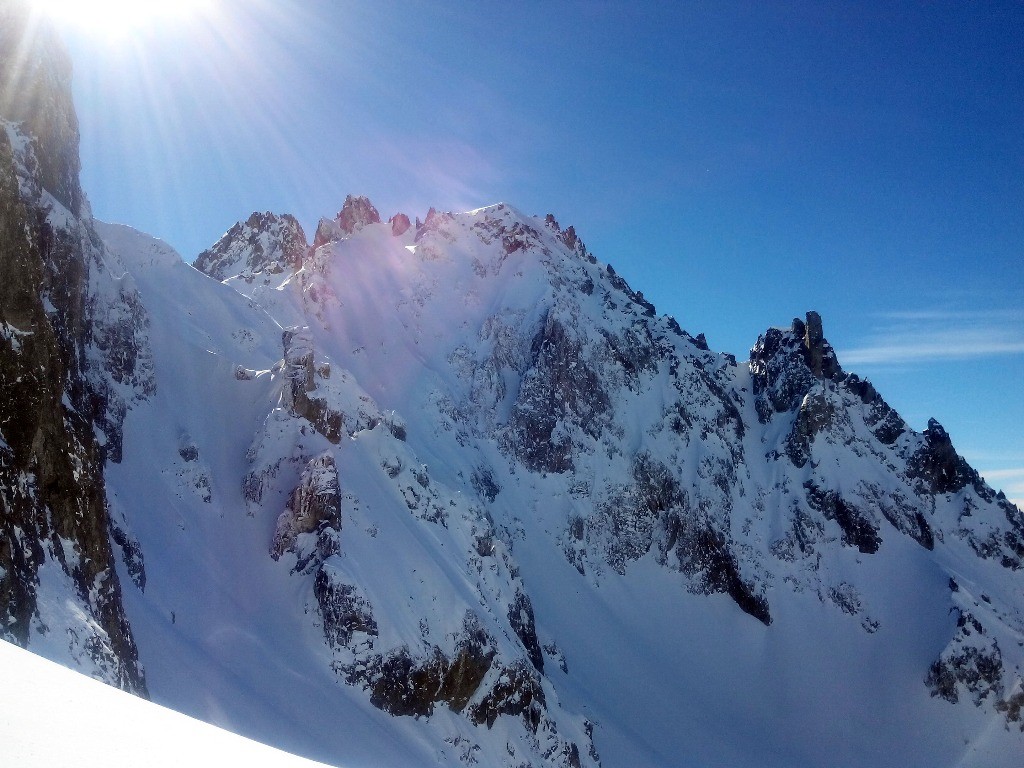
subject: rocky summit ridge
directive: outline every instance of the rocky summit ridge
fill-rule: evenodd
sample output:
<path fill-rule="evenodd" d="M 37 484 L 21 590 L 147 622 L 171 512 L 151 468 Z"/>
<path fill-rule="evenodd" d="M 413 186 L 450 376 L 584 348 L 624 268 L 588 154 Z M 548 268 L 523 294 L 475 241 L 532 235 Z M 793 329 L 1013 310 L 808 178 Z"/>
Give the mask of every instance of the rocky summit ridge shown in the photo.
<path fill-rule="evenodd" d="M 292 215 L 253 212 L 188 266 L 168 246 L 133 229 L 94 221 L 77 183 L 77 147 L 65 64 L 53 39 L 38 33 L 35 66 L 4 75 L 0 165 L 0 523 L 0 634 L 8 640 L 196 716 L 318 759 L 338 764 L 567 766 L 762 765 L 1017 765 L 1023 747 L 1024 515 L 965 462 L 937 420 L 918 433 L 867 382 L 843 368 L 815 311 L 761 334 L 746 361 L 712 351 L 590 253 L 575 229 L 502 203 L 467 212 L 382 216 L 366 197 L 348 196 L 334 219 L 321 219 L 311 244 Z M 4 40 L 30 33 L 5 23 Z"/>

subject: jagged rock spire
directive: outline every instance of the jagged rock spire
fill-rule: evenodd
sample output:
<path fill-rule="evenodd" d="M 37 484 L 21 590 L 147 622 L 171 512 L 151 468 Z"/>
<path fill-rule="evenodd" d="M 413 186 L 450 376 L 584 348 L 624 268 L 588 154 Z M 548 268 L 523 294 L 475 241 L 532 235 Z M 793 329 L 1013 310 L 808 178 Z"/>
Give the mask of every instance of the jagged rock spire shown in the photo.
<path fill-rule="evenodd" d="M 367 197 L 347 195 L 342 208 L 336 218 L 341 230 L 347 234 L 352 234 L 370 224 L 381 222 L 379 213 Z"/>
<path fill-rule="evenodd" d="M 407 215 L 403 213 L 397 213 L 389 219 L 388 223 L 391 225 L 393 235 L 397 237 L 402 235 L 410 229 L 411 224 Z"/>
<path fill-rule="evenodd" d="M 805 316 L 806 320 L 802 321 L 798 319 L 793 320 L 792 329 L 794 336 L 802 340 L 803 354 L 807 366 L 813 375 L 818 378 L 832 378 L 841 373 L 841 369 L 830 344 L 824 339 L 822 321 L 818 311 L 808 311 Z"/>
<path fill-rule="evenodd" d="M 761 336 L 751 350 L 750 366 L 758 399 L 758 411 L 762 421 L 767 421 L 772 410 L 780 412 L 795 410 L 815 383 L 823 379 L 840 380 L 844 374 L 831 346 L 824 337 L 821 318 L 817 312 L 811 311 L 806 314 L 806 320 L 794 319 L 790 329 L 771 328 Z"/>
<path fill-rule="evenodd" d="M 314 238 L 313 246 L 314 251 L 324 244 L 342 239 L 357 232 L 370 224 L 381 223 L 380 214 L 367 197 L 347 195 L 342 207 L 334 219 L 320 218 Z M 396 216 L 390 222 L 394 231 L 396 227 L 395 220 Z"/>

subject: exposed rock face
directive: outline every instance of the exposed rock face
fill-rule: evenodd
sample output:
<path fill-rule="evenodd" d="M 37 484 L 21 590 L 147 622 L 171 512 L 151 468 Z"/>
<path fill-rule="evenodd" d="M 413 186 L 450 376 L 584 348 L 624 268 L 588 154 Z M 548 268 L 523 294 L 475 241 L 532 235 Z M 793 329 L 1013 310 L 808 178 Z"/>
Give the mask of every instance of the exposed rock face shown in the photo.
<path fill-rule="evenodd" d="M 451 655 L 435 645 L 424 657 L 416 658 L 406 649 L 371 658 L 368 663 L 350 666 L 346 671 L 348 682 L 369 687 L 371 704 L 395 716 L 429 717 L 437 704 L 444 704 L 454 712 L 464 712 L 472 723 L 492 728 L 500 716 L 518 718 L 531 734 L 547 743 L 546 756 L 562 755 L 564 760 L 556 760 L 557 765 L 580 765 L 578 745 L 560 736 L 556 725 L 547 714 L 548 705 L 538 670 L 524 659 L 506 666 L 500 665 L 495 640 L 483 629 L 476 615 L 468 612 Z M 596 760 L 596 752 L 590 742 L 588 752 Z"/>
<path fill-rule="evenodd" d="M 314 252 L 322 246 L 341 239 L 346 235 L 337 221 L 333 219 L 321 218 L 318 223 L 312 247 Z"/>
<path fill-rule="evenodd" d="M 482 628 L 475 614 L 468 614 L 464 620 L 463 628 L 451 658 L 435 646 L 425 659 L 416 660 L 405 648 L 375 660 L 369 667 L 371 702 L 379 708 L 394 715 L 429 716 L 437 703 L 446 703 L 453 711 L 461 712 L 475 695 L 490 668 L 496 654 L 493 641 Z"/>
<path fill-rule="evenodd" d="M 284 370 L 288 382 L 285 395 L 288 406 L 295 415 L 309 421 L 317 431 L 333 443 L 339 443 L 344 423 L 342 414 L 330 408 L 325 399 L 309 395 L 317 389 L 312 342 L 307 329 L 292 328 L 283 331 L 283 344 L 285 353 Z M 329 378 L 329 367 L 321 368 L 319 374 L 321 378 Z"/>
<path fill-rule="evenodd" d="M 834 491 L 824 491 L 808 481 L 806 485 L 808 502 L 812 508 L 822 513 L 827 519 L 835 521 L 843 531 L 843 544 L 855 547 L 864 554 L 872 554 L 878 551 L 881 541 L 878 531 L 878 524 L 869 514 L 853 506 Z"/>
<path fill-rule="evenodd" d="M 1003 695 L 1003 663 L 998 643 L 988 636 L 982 624 L 969 612 L 958 610 L 957 630 L 954 637 L 939 659 L 932 664 L 925 680 L 933 695 L 943 698 L 952 703 L 958 702 L 961 692 L 968 694 L 977 706 L 981 706 L 987 698 L 990 704 L 995 704 Z"/>
<path fill-rule="evenodd" d="M 823 333 L 821 317 L 817 312 L 811 311 L 806 314 L 806 321 L 803 340 L 803 351 L 806 363 L 814 377 L 831 379 L 842 373 L 837 360 L 831 347 L 825 339 Z M 797 326 L 794 322 L 794 332 Z"/>
<path fill-rule="evenodd" d="M 389 219 L 389 223 L 391 226 L 393 236 L 400 236 L 409 230 L 411 225 L 408 216 L 403 213 L 398 213 Z"/>
<path fill-rule="evenodd" d="M 370 224 L 381 223 L 380 215 L 369 199 L 363 196 L 356 196 L 348 195 L 345 200 L 343 206 L 336 219 L 342 231 L 347 234 L 352 234 Z"/>
<path fill-rule="evenodd" d="M 309 249 L 303 229 L 292 215 L 254 212 L 246 221 L 236 223 L 209 249 L 200 254 L 194 262 L 195 268 L 220 281 L 236 276 L 250 282 L 260 273 L 271 275 L 293 272 L 301 267 Z"/>
<path fill-rule="evenodd" d="M 79 181 L 80 164 L 78 120 L 70 98 L 72 70 L 70 57 L 61 45 L 57 44 L 51 29 L 27 2 L 11 1 L 0 7 L 0 116 L 15 123 L 22 123 L 24 134 L 35 138 L 39 182 L 59 203 L 76 216 L 81 212 L 83 197 Z"/>
<path fill-rule="evenodd" d="M 303 472 L 298 485 L 289 499 L 287 507 L 278 520 L 270 553 L 276 561 L 287 550 L 295 551 L 301 534 L 318 534 L 316 552 L 321 561 L 334 553 L 333 546 L 341 527 L 341 508 L 339 484 L 334 458 L 328 451 L 310 460 Z M 310 554 L 298 553 L 301 560 L 309 561 Z M 300 569 L 307 563 L 301 562 Z"/>
<path fill-rule="evenodd" d="M 762 421 L 767 423 L 772 412 L 795 411 L 817 380 L 842 378 L 843 373 L 831 347 L 823 336 L 821 320 L 817 313 L 811 311 L 807 316 L 807 323 L 795 318 L 789 331 L 773 328 L 760 337 L 751 351 L 750 366 L 757 398 L 757 410 Z"/>
<path fill-rule="evenodd" d="M 530 470 L 559 473 L 571 471 L 573 447 L 570 434 L 558 427 L 567 422 L 577 424 L 582 431 L 596 437 L 611 405 L 598 377 L 583 358 L 581 345 L 570 334 L 556 315 L 552 313 L 546 317 L 531 345 L 532 368 L 525 375 L 510 421 L 505 443 Z"/>
<path fill-rule="evenodd" d="M 323 630 L 328 643 L 335 649 L 341 649 L 352 645 L 358 633 L 370 638 L 378 637 L 378 627 L 373 615 L 372 608 L 356 586 L 346 583 L 336 570 L 327 565 L 318 569 L 314 581 L 314 594 L 319 607 L 323 623 Z"/>
<path fill-rule="evenodd" d="M 804 396 L 800 404 L 793 426 L 786 443 L 786 452 L 793 464 L 802 468 L 809 459 L 812 442 L 817 435 L 832 429 L 840 417 L 833 403 L 822 388 L 815 387 Z"/>
<path fill-rule="evenodd" d="M 322 218 L 319 222 L 312 247 L 314 251 L 326 244 L 337 241 L 349 236 L 370 224 L 381 223 L 381 217 L 367 197 L 347 195 L 342 208 L 334 219 Z M 389 221 L 394 235 L 400 235 L 409 228 L 408 217 L 403 214 L 398 214 Z"/>
<path fill-rule="evenodd" d="M 543 655 L 537 635 L 533 607 L 529 598 L 524 592 L 518 592 L 509 608 L 508 616 L 511 627 L 526 649 L 531 662 L 538 672 L 543 673 L 544 669 Z"/>
<path fill-rule="evenodd" d="M 548 213 L 545 218 L 545 224 L 555 232 L 570 251 L 574 253 L 577 257 L 585 259 L 592 263 L 596 260 L 587 250 L 585 244 L 578 236 L 574 226 L 570 225 L 567 229 L 563 230 L 554 216 L 555 215 Z"/>
<path fill-rule="evenodd" d="M 910 429 L 903 419 L 883 399 L 869 381 L 860 379 L 856 374 L 849 374 L 846 378 L 844 383 L 850 392 L 858 396 L 866 408 L 865 423 L 879 442 L 885 445 L 891 445 Z"/>
<path fill-rule="evenodd" d="M 89 672 L 130 691 L 146 692 L 132 634 L 123 610 L 104 491 L 103 461 L 121 459 L 121 423 L 130 402 L 153 391 L 151 362 L 145 336 L 147 320 L 130 280 L 113 278 L 105 265 L 106 254 L 93 230 L 78 184 L 78 132 L 70 94 L 70 65 L 49 28 L 22 3 L 7 3 L 0 10 L 0 225 L 0 491 L 4 509 L 0 521 L 0 636 L 31 648 L 44 634 L 67 635 L 68 654 Z M 79 613 L 73 619 L 50 609 L 65 600 Z"/>
<path fill-rule="evenodd" d="M 493 687 L 470 712 L 470 719 L 477 724 L 486 724 L 488 728 L 492 727 L 499 716 L 504 715 L 522 718 L 531 731 L 537 733 L 543 719 L 546 703 L 543 688 L 536 671 L 524 662 L 502 669 Z"/>
<path fill-rule="evenodd" d="M 922 480 L 928 493 L 935 494 L 955 493 L 970 485 L 980 484 L 978 473 L 970 467 L 964 459 L 956 453 L 949 435 L 938 421 L 930 418 L 927 429 L 923 432 L 925 443 L 917 453 L 912 457 L 910 471 L 911 475 Z"/>

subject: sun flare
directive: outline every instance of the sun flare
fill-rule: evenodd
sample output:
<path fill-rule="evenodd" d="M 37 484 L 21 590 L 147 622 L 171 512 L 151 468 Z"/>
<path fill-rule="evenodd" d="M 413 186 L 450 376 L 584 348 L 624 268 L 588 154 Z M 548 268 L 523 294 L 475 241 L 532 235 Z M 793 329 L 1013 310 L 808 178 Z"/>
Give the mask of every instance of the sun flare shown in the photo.
<path fill-rule="evenodd" d="M 176 0 L 169 2 L 162 0 L 35 0 L 35 5 L 58 21 L 71 24 L 101 33 L 117 35 L 167 23 L 192 20 L 210 10 L 215 0 Z"/>

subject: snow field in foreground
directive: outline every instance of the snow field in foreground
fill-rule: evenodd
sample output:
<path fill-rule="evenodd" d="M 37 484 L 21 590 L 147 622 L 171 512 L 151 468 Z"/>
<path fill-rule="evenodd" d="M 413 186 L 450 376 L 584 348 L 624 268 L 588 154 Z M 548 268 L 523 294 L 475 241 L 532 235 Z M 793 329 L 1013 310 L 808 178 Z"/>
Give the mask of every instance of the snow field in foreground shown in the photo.
<path fill-rule="evenodd" d="M 313 768 L 324 765 L 260 744 L 136 697 L 85 676 L 5 642 L 0 642 L 0 677 L 4 682 L 4 694 L 0 712 L 0 763 L 6 766 L 75 766 L 79 768 L 107 768 L 112 765 L 131 765 L 152 768 L 179 768 L 183 766 L 246 766 L 250 768 Z"/>

